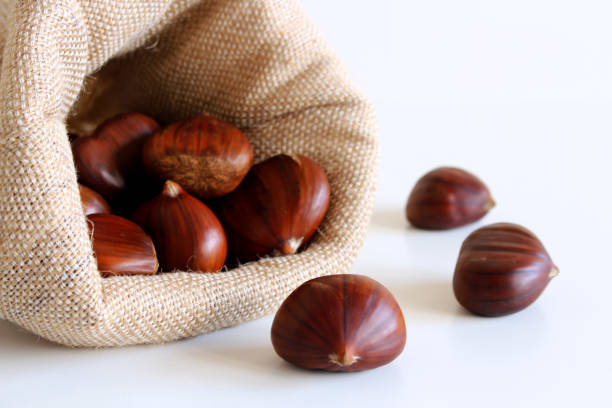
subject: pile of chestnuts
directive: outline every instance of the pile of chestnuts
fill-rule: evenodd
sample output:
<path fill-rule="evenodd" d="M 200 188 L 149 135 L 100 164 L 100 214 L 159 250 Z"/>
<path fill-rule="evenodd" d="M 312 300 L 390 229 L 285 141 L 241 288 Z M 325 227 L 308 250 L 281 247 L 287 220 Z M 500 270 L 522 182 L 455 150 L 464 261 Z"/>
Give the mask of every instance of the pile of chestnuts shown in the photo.
<path fill-rule="evenodd" d="M 89 222 L 94 252 L 102 277 L 177 271 L 214 272 L 235 262 L 251 261 L 266 256 L 294 254 L 309 241 L 324 218 L 329 205 L 330 188 L 324 169 L 305 156 L 280 154 L 253 165 L 253 150 L 246 136 L 236 126 L 206 114 L 161 127 L 154 119 L 139 113 L 125 113 L 107 120 L 90 135 L 76 138 L 72 144 L 83 208 Z M 289 295 L 277 311 L 271 329 L 272 344 L 277 354 L 287 361 L 303 368 L 333 371 L 356 371 L 373 368 L 389 363 L 401 353 L 406 341 L 406 329 L 401 309 L 391 293 L 381 284 L 366 276 L 345 274 L 319 277 L 305 282 Z M 473 313 L 485 316 L 502 316 L 522 310 L 535 301 L 558 271 L 539 239 L 526 228 L 514 224 L 498 223 L 478 229 L 468 236 L 461 247 L 453 279 L 453 289 L 459 303 Z M 466 225 L 482 218 L 496 205 L 486 185 L 474 175 L 458 168 L 442 167 L 425 174 L 414 186 L 406 206 L 406 218 L 416 229 L 443 230 Z"/>
<path fill-rule="evenodd" d="M 244 133 L 232 124 L 209 115 L 203 114 L 162 127 L 153 118 L 140 113 L 130 112 L 115 116 L 102 123 L 92 134 L 75 138 L 72 145 L 83 207 L 90 229 L 94 254 L 102 277 L 176 271 L 215 272 L 226 266 L 267 256 L 293 254 L 306 245 L 324 218 L 329 205 L 330 187 L 324 170 L 312 160 L 304 156 L 280 154 L 253 165 L 253 149 Z"/>

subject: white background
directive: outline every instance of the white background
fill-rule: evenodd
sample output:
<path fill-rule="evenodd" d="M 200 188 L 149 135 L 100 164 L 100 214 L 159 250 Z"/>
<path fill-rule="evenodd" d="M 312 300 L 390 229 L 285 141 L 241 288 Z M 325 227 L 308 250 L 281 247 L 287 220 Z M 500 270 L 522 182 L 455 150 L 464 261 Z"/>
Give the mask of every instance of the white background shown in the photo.
<path fill-rule="evenodd" d="M 0 321 L 0 407 L 55 406 L 117 407 L 254 406 L 271 407 L 303 406 L 524 407 L 562 406 L 611 407 L 612 365 L 612 287 L 611 246 L 610 137 L 612 129 L 612 8 L 608 1 L 566 0 L 455 0 L 399 1 L 305 0 L 304 7 L 345 62 L 354 80 L 371 97 L 379 114 L 381 161 L 377 202 L 368 237 L 353 272 L 370 275 L 385 284 L 395 294 L 405 313 L 408 335 L 405 352 L 390 365 L 372 371 L 346 375 L 308 372 L 293 368 L 276 357 L 269 342 L 270 317 L 235 328 L 167 345 L 104 350 L 71 350 L 37 338 L 8 323 Z M 494 319 L 478 318 L 463 312 L 454 299 L 450 285 L 460 243 L 473 228 L 497 221 L 519 222 L 538 234 L 562 271 L 536 303 L 519 314 Z M 423 232 L 408 228 L 403 217 L 404 202 L 416 178 L 438 165 L 459 165 L 479 175 L 490 186 L 498 205 L 481 223 L 446 232 Z"/>

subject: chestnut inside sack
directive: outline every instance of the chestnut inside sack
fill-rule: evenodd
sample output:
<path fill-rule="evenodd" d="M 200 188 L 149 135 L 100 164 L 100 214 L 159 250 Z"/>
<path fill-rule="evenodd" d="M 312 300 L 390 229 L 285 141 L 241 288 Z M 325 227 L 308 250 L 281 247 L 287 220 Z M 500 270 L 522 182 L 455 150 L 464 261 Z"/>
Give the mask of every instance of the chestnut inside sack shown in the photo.
<path fill-rule="evenodd" d="M 366 97 L 346 78 L 346 70 L 304 13 L 298 0 L 222 1 L 188 0 L 135 0 L 118 4 L 117 0 L 24 0 L 19 2 L 0 0 L 0 135 L 0 171 L 5 176 L 0 191 L 0 316 L 49 340 L 71 346 L 105 347 L 144 343 L 162 343 L 235 325 L 275 312 L 283 300 L 304 281 L 324 275 L 348 272 L 364 239 L 373 204 L 378 147 L 374 112 Z M 304 247 L 294 255 L 261 258 L 224 272 L 194 273 L 188 271 L 102 278 L 98 270 L 77 181 L 77 168 L 68 135 L 87 136 L 108 119 L 122 112 L 138 112 L 155 119 L 162 127 L 206 113 L 236 127 L 251 144 L 254 164 L 280 154 L 305 156 L 322 166 L 329 181 L 329 208 L 322 222 Z M 113 210 L 123 204 L 121 196 L 104 197 Z M 95 212 L 106 211 L 99 198 Z M 113 30 L 105 29 L 112 20 Z"/>

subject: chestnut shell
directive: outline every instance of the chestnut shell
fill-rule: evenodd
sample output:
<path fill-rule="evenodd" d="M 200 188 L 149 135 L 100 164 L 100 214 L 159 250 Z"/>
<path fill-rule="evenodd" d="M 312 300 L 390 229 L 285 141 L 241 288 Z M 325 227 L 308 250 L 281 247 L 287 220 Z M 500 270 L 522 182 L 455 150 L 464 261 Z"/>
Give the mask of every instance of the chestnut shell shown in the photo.
<path fill-rule="evenodd" d="M 155 274 L 159 266 L 154 245 L 151 239 L 138 225 L 127 219 L 111 214 L 93 214 L 88 216 L 90 230 L 92 235 L 93 249 L 100 273 L 104 277 L 120 275 Z"/>
<path fill-rule="evenodd" d="M 79 182 L 97 192 L 107 200 L 115 212 L 124 215 L 129 215 L 138 205 L 154 196 L 159 187 L 156 182 L 148 177 L 141 162 L 141 148 L 147 137 L 159 129 L 159 125 L 152 117 L 136 112 L 127 112 L 115 116 L 107 120 L 97 127 L 92 135 L 77 138 L 71 143 Z"/>
<path fill-rule="evenodd" d="M 362 275 L 344 274 L 319 277 L 308 281 L 297 288 L 282 304 L 276 314 L 271 328 L 271 340 L 276 353 L 288 362 L 303 368 L 331 371 L 360 371 L 385 365 L 395 359 L 403 350 L 406 340 L 406 333 L 404 319 L 400 308 L 393 296 L 384 286 L 372 279 Z"/>
<path fill-rule="evenodd" d="M 206 114 L 202 114 L 195 117 L 174 123 L 150 136 L 143 146 L 142 155 L 143 164 L 149 173 L 161 180 L 173 180 L 191 194 L 203 199 L 219 197 L 233 191 L 241 182 L 251 167 L 253 160 L 253 149 L 243 132 L 228 122 Z"/>
<path fill-rule="evenodd" d="M 280 154 L 272 157 L 254 166 L 236 190 L 215 202 L 215 209 L 226 230 L 231 254 L 242 261 L 250 261 L 269 254 L 278 255 L 286 255 L 294 253 L 308 242 L 322 221 L 329 206 L 330 186 L 324 171 L 318 164 L 305 156 Z"/>
<path fill-rule="evenodd" d="M 176 270 L 206 272 L 216 272 L 224 265 L 227 254 L 227 239 L 222 226 L 215 214 L 203 203 L 183 190 L 180 185 L 171 181 L 167 181 L 162 192 L 152 200 L 140 206 L 133 215 L 132 219 L 150 233 L 157 248 L 159 260 L 163 271 L 167 272 Z"/>
<path fill-rule="evenodd" d="M 79 190 L 84 213 L 86 215 L 101 213 L 111 213 L 111 209 L 109 205 L 100 194 L 89 188 L 80 184 L 79 185 Z"/>
<path fill-rule="evenodd" d="M 440 230 L 454 228 L 471 223 L 483 217 L 495 204 L 488 189 L 484 183 L 474 175 L 464 170 L 451 167 L 440 167 L 429 172 L 418 180 L 410 194 L 406 207 L 406 217 L 413 226 L 421 229 Z"/>
<path fill-rule="evenodd" d="M 455 296 L 461 305 L 475 314 L 494 317 L 514 313 L 527 307 L 537 299 L 552 278 L 558 274 L 558 270 L 540 241 L 531 231 L 519 225 L 508 223 L 497 223 L 476 230 L 467 237 L 461 248 L 453 279 L 453 287 Z"/>

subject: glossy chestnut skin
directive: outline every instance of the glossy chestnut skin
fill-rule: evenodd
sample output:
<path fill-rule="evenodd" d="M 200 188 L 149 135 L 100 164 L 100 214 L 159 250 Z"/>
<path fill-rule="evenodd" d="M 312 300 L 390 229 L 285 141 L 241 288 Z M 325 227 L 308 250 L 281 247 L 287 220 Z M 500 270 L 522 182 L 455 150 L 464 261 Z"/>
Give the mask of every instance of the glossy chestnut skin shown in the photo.
<path fill-rule="evenodd" d="M 161 180 L 173 180 L 190 193 L 202 199 L 219 197 L 233 191 L 241 182 L 251 167 L 253 160 L 253 149 L 244 133 L 230 123 L 206 114 L 202 114 L 193 118 L 174 123 L 150 136 L 145 143 L 142 153 L 142 160 L 148 172 Z"/>
<path fill-rule="evenodd" d="M 517 312 L 527 307 L 537 299 L 552 278 L 558 274 L 558 270 L 540 241 L 532 232 L 519 225 L 507 223 L 497 223 L 479 229 L 470 234 L 463 243 L 456 266 L 453 282 L 455 296 L 461 305 L 475 314 L 486 316 L 501 316 Z"/>
<path fill-rule="evenodd" d="M 345 274 L 319 277 L 306 282 L 296 289 L 282 304 L 276 314 L 271 328 L 271 340 L 276 353 L 288 362 L 303 368 L 331 371 L 357 371 L 375 368 L 391 362 L 402 352 L 406 341 L 406 332 L 404 320 L 401 310 L 393 296 L 384 286 L 372 279 L 361 275 Z"/>
<path fill-rule="evenodd" d="M 237 189 L 218 201 L 215 208 L 226 230 L 232 255 L 243 261 L 253 260 L 269 254 L 278 255 L 293 254 L 311 238 L 323 219 L 329 205 L 330 186 L 324 171 L 320 166 L 310 159 L 300 155 L 286 155 L 282 154 L 270 158 L 254 166 Z"/>
<path fill-rule="evenodd" d="M 158 265 L 155 248 L 151 239 L 139 226 L 127 219 L 111 214 L 93 214 L 88 216 L 88 223 L 92 237 L 94 255 L 97 261 L 99 271 L 103 277 L 123 275 L 135 275 L 139 274 L 150 275 L 157 273 Z"/>
<path fill-rule="evenodd" d="M 109 205 L 100 194 L 85 186 L 79 184 L 79 190 L 84 212 L 85 215 L 104 213 L 108 214 L 111 213 L 111 209 Z"/>
<path fill-rule="evenodd" d="M 212 272 L 218 271 L 224 264 L 227 254 L 227 241 L 223 227 L 213 212 L 203 203 L 183 190 L 178 184 L 172 181 L 167 181 L 162 192 L 152 200 L 144 204 L 136 210 L 132 219 L 150 233 L 156 246 L 162 270 L 166 272 L 177 270 L 183 271 Z"/>
<path fill-rule="evenodd" d="M 419 179 L 410 194 L 406 208 L 406 217 L 413 226 L 421 229 L 436 230 L 450 229 L 471 223 L 483 217 L 495 204 L 488 189 L 485 184 L 472 174 L 464 170 L 451 167 L 440 167 L 429 172 Z"/>
<path fill-rule="evenodd" d="M 154 119 L 142 114 L 134 112 L 128 112 L 112 117 L 101 124 L 92 135 L 78 138 L 71 143 L 78 177 L 81 183 L 91 188 L 107 199 L 115 210 L 123 213 L 132 211 L 137 205 L 153 196 L 148 190 L 152 188 L 140 159 L 142 145 L 147 137 L 159 129 L 159 125 Z"/>

